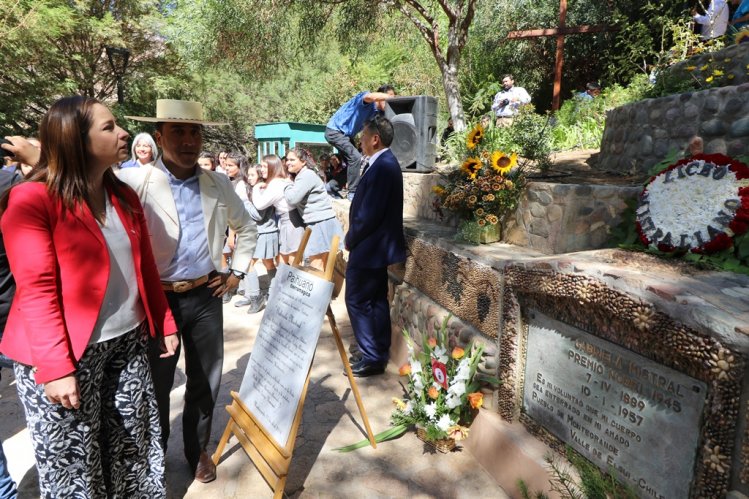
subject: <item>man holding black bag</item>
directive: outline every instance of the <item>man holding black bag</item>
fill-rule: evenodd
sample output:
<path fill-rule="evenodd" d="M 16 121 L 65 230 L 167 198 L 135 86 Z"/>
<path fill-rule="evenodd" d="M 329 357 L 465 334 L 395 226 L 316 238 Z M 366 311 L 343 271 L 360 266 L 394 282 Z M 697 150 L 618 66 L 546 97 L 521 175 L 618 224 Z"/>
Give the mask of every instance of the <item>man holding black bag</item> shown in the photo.
<path fill-rule="evenodd" d="M 514 77 L 510 74 L 505 74 L 502 80 L 503 90 L 497 93 L 492 104 L 492 109 L 495 113 L 497 118 L 497 126 L 511 126 L 514 116 L 518 114 L 520 106 L 531 103 L 531 97 L 523 87 L 518 87 L 514 86 Z"/>

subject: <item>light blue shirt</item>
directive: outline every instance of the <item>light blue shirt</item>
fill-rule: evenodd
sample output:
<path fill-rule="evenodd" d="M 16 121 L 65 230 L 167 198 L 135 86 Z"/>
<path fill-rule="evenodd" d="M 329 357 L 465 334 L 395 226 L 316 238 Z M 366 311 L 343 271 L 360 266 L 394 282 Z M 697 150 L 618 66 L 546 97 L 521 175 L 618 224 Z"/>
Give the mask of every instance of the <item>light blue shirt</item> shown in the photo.
<path fill-rule="evenodd" d="M 359 93 L 341 106 L 328 122 L 326 127 L 331 129 L 340 131 L 345 135 L 349 137 L 353 137 L 363 129 L 364 123 L 379 113 L 375 102 L 368 103 L 364 102 L 364 98 L 369 92 L 365 91 Z"/>
<path fill-rule="evenodd" d="M 196 173 L 191 177 L 185 180 L 180 180 L 175 177 L 165 168 L 174 199 L 179 220 L 180 231 L 174 258 L 161 276 L 163 280 L 174 281 L 195 279 L 208 274 L 215 269 L 211 258 L 205 226 L 204 214 L 202 208 L 199 180 L 202 170 L 196 166 Z"/>

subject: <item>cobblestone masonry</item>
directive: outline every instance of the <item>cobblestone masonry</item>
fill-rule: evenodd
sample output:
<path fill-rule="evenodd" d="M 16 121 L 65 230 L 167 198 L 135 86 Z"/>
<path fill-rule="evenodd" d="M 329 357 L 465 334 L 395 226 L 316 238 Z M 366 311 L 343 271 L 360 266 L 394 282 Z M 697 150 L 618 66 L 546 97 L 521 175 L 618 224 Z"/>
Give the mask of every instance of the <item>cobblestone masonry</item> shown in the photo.
<path fill-rule="evenodd" d="M 736 86 L 728 86 L 646 100 L 619 107 L 608 112 L 598 163 L 606 169 L 630 174 L 647 172 L 652 166 L 666 157 L 671 150 L 683 151 L 692 135 L 703 136 L 705 153 L 720 153 L 737 156 L 749 153 L 749 86 L 749 82 Z"/>
<path fill-rule="evenodd" d="M 462 270 L 460 281 L 466 288 L 486 289 L 486 282 L 497 282 L 497 293 L 490 304 L 498 313 L 499 335 L 491 340 L 498 351 L 497 368 L 502 384 L 495 394 L 493 408 L 507 420 L 524 422 L 528 428 L 554 447 L 560 448 L 557 441 L 522 414 L 522 393 L 526 326 L 522 315 L 529 306 L 706 382 L 710 387 L 703 422 L 693 489 L 693 497 L 723 497 L 731 489 L 748 492 L 749 485 L 749 419 L 746 415 L 749 390 L 742 381 L 748 374 L 745 362 L 749 348 L 749 277 L 727 273 L 698 271 L 686 265 L 668 263 L 646 255 L 615 250 L 602 250 L 552 256 L 545 256 L 531 249 L 503 244 L 472 246 L 452 242 L 450 237 L 454 229 L 422 220 L 407 220 L 407 231 L 410 253 L 405 279 L 396 290 L 392 315 L 396 324 L 410 324 L 427 332 L 450 312 L 456 316 L 450 324 L 454 341 L 459 342 L 476 326 L 463 313 L 475 306 L 476 292 L 456 306 L 444 275 L 454 275 L 456 267 Z"/>
<path fill-rule="evenodd" d="M 502 241 L 530 248 L 546 254 L 557 254 L 605 247 L 610 229 L 619 224 L 621 214 L 626 207 L 626 201 L 635 198 L 641 188 L 604 185 L 572 185 L 541 182 L 531 182 L 514 216 L 510 217 Z M 457 220 L 446 212 L 441 220 L 432 207 L 434 196 L 431 190 L 440 180 L 439 173 L 423 174 L 405 173 L 404 178 L 404 216 L 435 221 L 449 227 L 457 227 Z"/>

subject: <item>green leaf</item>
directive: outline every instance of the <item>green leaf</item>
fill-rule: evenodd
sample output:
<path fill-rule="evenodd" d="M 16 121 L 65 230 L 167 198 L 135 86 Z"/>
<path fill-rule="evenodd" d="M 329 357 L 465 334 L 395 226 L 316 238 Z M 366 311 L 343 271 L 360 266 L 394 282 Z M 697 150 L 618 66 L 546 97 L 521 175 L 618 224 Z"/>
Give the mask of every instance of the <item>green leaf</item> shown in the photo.
<path fill-rule="evenodd" d="M 375 442 L 380 443 L 399 437 L 407 431 L 410 425 L 404 424 L 397 425 L 375 435 Z M 350 452 L 370 445 L 369 439 L 364 439 L 356 443 L 333 449 L 334 450 L 344 453 Z"/>

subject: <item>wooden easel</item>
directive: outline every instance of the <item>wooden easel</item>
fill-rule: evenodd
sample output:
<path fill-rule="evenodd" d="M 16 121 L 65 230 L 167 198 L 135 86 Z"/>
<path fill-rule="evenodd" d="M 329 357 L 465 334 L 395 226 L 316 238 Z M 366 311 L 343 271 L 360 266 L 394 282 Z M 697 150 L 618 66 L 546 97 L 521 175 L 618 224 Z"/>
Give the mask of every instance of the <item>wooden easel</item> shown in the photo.
<path fill-rule="evenodd" d="M 278 443 L 255 417 L 242 401 L 237 391 L 231 391 L 233 403 L 225 407 L 230 417 L 213 458 L 214 464 L 218 465 L 226 445 L 231 436 L 235 436 L 259 471 L 274 492 L 274 499 L 281 499 L 285 488 L 299 426 L 301 422 L 306 395 L 310 379 L 310 365 L 287 442 L 284 447 Z M 330 304 L 325 312 L 329 322 L 359 410 L 363 420 L 371 446 L 376 449 L 376 442 L 356 383 L 351 368 Z M 319 270 L 302 266 L 304 250 L 312 231 L 307 227 L 295 257 L 294 267 L 332 282 L 339 241 L 338 235 L 333 238 L 324 274 Z"/>

